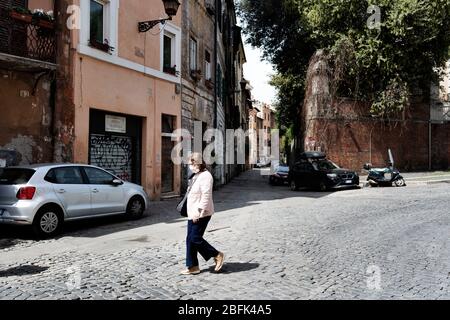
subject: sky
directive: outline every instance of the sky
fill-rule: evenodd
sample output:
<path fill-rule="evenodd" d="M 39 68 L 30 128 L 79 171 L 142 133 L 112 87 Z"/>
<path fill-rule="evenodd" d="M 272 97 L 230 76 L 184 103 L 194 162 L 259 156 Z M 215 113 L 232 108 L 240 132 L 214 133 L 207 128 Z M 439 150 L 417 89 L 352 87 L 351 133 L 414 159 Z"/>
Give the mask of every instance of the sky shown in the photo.
<path fill-rule="evenodd" d="M 246 59 L 247 57 L 247 62 L 244 66 L 244 75 L 245 79 L 250 81 L 250 85 L 254 88 L 252 91 L 253 99 L 270 104 L 273 104 L 276 94 L 275 88 L 269 85 L 270 77 L 274 72 L 273 68 L 271 64 L 265 61 L 263 62 L 261 61 L 262 53 L 258 48 L 254 48 L 250 45 L 245 43 L 245 38 L 244 40 Z"/>

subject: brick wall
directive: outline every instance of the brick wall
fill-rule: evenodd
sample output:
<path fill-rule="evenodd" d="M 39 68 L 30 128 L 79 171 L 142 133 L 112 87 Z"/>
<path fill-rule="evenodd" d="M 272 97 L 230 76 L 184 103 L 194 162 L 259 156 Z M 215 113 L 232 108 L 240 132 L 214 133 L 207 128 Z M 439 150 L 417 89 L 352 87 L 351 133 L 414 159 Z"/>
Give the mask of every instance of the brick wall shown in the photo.
<path fill-rule="evenodd" d="M 307 120 L 308 126 L 313 129 L 308 131 L 308 136 L 305 140 L 305 150 L 321 150 L 326 152 L 331 160 L 343 167 L 359 171 L 365 163 L 370 162 L 375 166 L 384 166 L 388 160 L 388 148 L 392 150 L 394 156 L 395 164 L 399 169 L 408 171 L 427 170 L 429 165 L 429 134 L 428 111 L 426 103 L 415 103 L 411 108 L 414 112 L 405 113 L 401 119 L 394 119 L 388 122 L 372 119 L 368 116 L 361 116 L 361 110 L 369 110 L 363 104 L 348 101 L 339 103 L 337 110 L 338 115 L 346 114 L 346 117 L 323 117 L 317 115 Z M 432 146 L 432 169 L 448 169 L 450 160 L 450 124 L 432 124 L 431 128 Z"/>

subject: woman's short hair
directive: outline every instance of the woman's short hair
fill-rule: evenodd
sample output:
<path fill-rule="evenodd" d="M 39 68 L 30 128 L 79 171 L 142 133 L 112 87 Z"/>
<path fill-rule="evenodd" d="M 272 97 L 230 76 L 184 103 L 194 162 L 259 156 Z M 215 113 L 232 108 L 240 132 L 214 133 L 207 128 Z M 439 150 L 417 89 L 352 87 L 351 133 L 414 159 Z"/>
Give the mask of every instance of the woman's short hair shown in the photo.
<path fill-rule="evenodd" d="M 200 169 L 200 171 L 205 171 L 207 167 L 205 162 L 203 159 L 202 154 L 198 153 L 192 153 L 189 159 L 190 164 L 194 165 L 198 165 Z"/>

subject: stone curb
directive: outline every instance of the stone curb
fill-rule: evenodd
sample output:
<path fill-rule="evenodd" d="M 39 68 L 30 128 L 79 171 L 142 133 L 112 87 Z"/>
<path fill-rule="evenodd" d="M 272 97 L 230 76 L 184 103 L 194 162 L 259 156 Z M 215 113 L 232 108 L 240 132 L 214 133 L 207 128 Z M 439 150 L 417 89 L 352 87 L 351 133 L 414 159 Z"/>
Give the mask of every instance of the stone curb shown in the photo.
<path fill-rule="evenodd" d="M 445 183 L 450 184 L 450 179 L 444 179 L 440 180 L 427 180 L 423 181 L 413 180 L 405 180 L 406 184 L 406 186 L 422 186 L 438 184 Z M 365 188 L 370 187 L 368 182 L 364 181 L 366 182 L 361 182 L 360 185 L 361 188 Z"/>

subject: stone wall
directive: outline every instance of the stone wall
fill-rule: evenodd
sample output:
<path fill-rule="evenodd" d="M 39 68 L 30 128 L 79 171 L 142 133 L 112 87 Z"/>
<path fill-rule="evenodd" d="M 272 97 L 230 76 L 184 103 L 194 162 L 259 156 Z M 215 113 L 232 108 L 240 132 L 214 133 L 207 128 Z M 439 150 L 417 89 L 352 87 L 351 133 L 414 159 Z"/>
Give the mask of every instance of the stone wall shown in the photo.
<path fill-rule="evenodd" d="M 375 166 L 384 166 L 389 159 L 388 154 L 388 149 L 392 150 L 395 162 L 395 166 L 402 170 L 410 171 L 425 170 L 429 169 L 429 122 L 417 120 L 393 121 L 389 123 L 366 119 L 357 119 L 351 120 L 317 118 L 308 120 L 314 126 L 314 130 L 305 140 L 305 150 L 318 150 L 326 152 L 330 159 L 339 165 L 346 168 L 359 171 L 365 163 L 371 163 Z M 450 155 L 450 124 L 431 124 L 431 160 L 432 170 L 449 169 Z"/>

